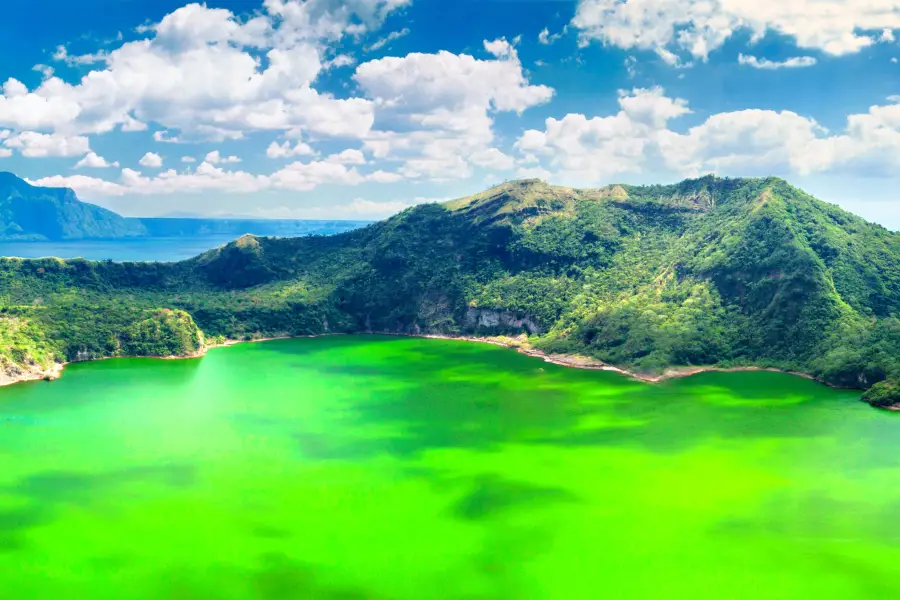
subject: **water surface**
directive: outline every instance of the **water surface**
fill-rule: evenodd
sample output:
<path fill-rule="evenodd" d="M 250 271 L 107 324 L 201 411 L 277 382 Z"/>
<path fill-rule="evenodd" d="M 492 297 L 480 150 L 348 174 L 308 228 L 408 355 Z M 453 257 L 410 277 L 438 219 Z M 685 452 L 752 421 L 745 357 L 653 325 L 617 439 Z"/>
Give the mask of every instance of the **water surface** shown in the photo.
<path fill-rule="evenodd" d="M 174 262 L 194 257 L 206 251 L 224 245 L 237 237 L 229 234 L 217 234 L 192 237 L 115 239 L 102 240 L 0 242 L 0 257 L 38 258 L 53 257 L 66 259 L 83 258 L 89 260 L 111 260 L 119 262 Z"/>
<path fill-rule="evenodd" d="M 337 337 L 250 344 L 212 350 L 205 359 L 189 361 L 115 360 L 70 366 L 57 383 L 30 383 L 0 390 L 0 597 L 106 599 L 357 599 L 794 598 L 900 598 L 900 531 L 896 524 L 900 503 L 900 419 L 858 403 L 858 393 L 836 391 L 803 379 L 774 373 L 710 373 L 651 387 L 612 373 L 566 369 L 496 347 L 460 342 L 401 338 Z"/>

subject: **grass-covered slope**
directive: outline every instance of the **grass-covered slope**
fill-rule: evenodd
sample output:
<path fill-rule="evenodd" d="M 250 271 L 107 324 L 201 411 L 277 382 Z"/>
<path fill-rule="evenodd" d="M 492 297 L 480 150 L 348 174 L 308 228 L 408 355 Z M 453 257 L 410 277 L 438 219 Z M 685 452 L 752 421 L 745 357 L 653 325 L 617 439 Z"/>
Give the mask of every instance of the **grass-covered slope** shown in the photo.
<path fill-rule="evenodd" d="M 614 186 L 593 190 L 554 187 L 536 180 L 512 182 L 455 202 L 419 206 L 366 228 L 334 236 L 285 239 L 246 237 L 188 261 L 174 264 L 126 264 L 47 260 L 0 261 L 0 309 L 12 318 L 29 320 L 63 359 L 143 350 L 126 344 L 127 333 L 160 308 L 184 311 L 207 336 L 232 338 L 339 331 L 429 332 L 455 334 L 528 334 L 531 345 L 549 352 L 586 354 L 606 362 L 646 372 L 691 365 L 760 365 L 807 371 L 832 384 L 863 388 L 900 373 L 900 236 L 815 199 L 779 179 L 721 179 L 708 177 L 667 186 Z"/>

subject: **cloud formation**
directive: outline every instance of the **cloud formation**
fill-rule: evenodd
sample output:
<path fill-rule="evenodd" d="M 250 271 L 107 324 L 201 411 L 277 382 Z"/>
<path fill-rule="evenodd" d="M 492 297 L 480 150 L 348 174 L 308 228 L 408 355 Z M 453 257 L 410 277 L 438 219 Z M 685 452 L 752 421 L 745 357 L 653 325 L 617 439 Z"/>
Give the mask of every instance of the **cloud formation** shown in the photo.
<path fill-rule="evenodd" d="M 799 48 L 813 49 L 835 56 L 856 53 L 882 39 L 893 38 L 892 31 L 900 28 L 900 0 L 758 0 L 751 2 L 743 0 L 580 0 L 572 25 L 577 28 L 583 45 L 595 41 L 627 49 L 635 48 L 649 50 L 674 46 L 682 49 L 699 59 L 705 59 L 736 33 L 746 30 L 756 41 L 771 32 L 791 38 Z"/>
<path fill-rule="evenodd" d="M 890 98 L 891 104 L 872 106 L 867 113 L 849 115 L 843 133 L 830 132 L 812 119 L 793 112 L 751 109 L 713 114 L 701 123 L 682 131 L 673 130 L 672 122 L 691 112 L 685 100 L 666 96 L 661 87 L 620 92 L 618 113 L 607 116 L 589 118 L 582 114 L 570 113 L 560 119 L 548 118 L 544 130 L 527 130 L 515 144 L 520 155 L 539 157 L 542 168 L 549 168 L 560 179 L 577 184 L 596 184 L 627 173 L 669 173 L 679 176 L 694 176 L 711 172 L 725 175 L 812 174 L 825 172 L 875 176 L 895 175 L 900 169 L 900 98 Z"/>
<path fill-rule="evenodd" d="M 783 61 L 772 61 L 764 58 L 760 59 L 754 56 L 750 55 L 739 54 L 738 59 L 739 64 L 749 66 L 757 69 L 768 70 L 772 70 L 788 68 L 797 68 L 810 67 L 817 64 L 817 60 L 813 57 L 806 56 L 789 58 Z"/>

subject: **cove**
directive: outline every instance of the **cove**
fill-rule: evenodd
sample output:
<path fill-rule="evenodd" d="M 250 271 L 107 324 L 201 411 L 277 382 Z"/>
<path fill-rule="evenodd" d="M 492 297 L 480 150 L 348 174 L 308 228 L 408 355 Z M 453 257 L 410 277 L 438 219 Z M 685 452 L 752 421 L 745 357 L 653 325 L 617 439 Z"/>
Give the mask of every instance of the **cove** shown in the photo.
<path fill-rule="evenodd" d="M 27 383 L 0 389 L 0 596 L 12 598 L 155 599 L 369 599 L 782 598 L 886 598 L 899 596 L 900 528 L 895 524 L 900 506 L 900 415 L 878 411 L 858 402 L 858 392 L 836 390 L 793 376 L 769 372 L 707 373 L 650 386 L 613 373 L 566 368 L 490 345 L 415 338 L 341 336 L 277 341 L 213 349 L 201 360 L 121 359 L 70 365 L 59 381 Z"/>

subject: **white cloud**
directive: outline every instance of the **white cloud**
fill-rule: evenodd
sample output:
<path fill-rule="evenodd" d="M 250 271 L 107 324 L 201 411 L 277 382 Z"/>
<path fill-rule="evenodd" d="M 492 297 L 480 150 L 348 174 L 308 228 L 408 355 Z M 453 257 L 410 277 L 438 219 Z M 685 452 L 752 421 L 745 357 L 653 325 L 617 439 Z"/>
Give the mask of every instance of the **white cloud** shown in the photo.
<path fill-rule="evenodd" d="M 363 165 L 367 162 L 363 153 L 357 149 L 347 149 L 339 153 L 328 156 L 325 160 L 329 162 L 332 162 L 340 164 L 353 165 Z"/>
<path fill-rule="evenodd" d="M 347 67 L 356 64 L 356 59 L 350 55 L 346 54 L 339 54 L 334 57 L 323 62 L 322 66 L 324 70 L 335 68 Z"/>
<path fill-rule="evenodd" d="M 895 41 L 895 37 L 894 33 L 892 29 L 884 29 L 879 39 L 880 42 L 891 43 Z"/>
<path fill-rule="evenodd" d="M 196 158 L 189 156 L 184 156 L 180 159 L 182 163 L 194 163 L 196 162 Z"/>
<path fill-rule="evenodd" d="M 668 121 L 691 112 L 684 100 L 667 98 L 661 88 L 636 89 L 629 93 L 621 92 L 619 99 L 620 111 L 613 116 L 588 118 L 581 114 L 569 114 L 561 119 L 548 118 L 545 131 L 527 130 L 516 143 L 516 148 L 524 155 L 532 154 L 545 157 L 552 169 L 566 173 L 567 177 L 587 182 L 597 181 L 611 175 L 635 171 L 654 154 L 659 154 L 659 136 L 667 130 Z"/>
<path fill-rule="evenodd" d="M 496 148 L 489 148 L 489 149 L 477 151 L 468 157 L 468 161 L 473 164 L 487 169 L 504 171 L 512 169 L 515 165 L 515 160 Z"/>
<path fill-rule="evenodd" d="M 485 48 L 492 54 L 504 60 L 479 60 L 467 55 L 457 55 L 444 51 L 434 54 L 412 53 L 404 57 L 388 57 L 368 62 L 359 66 L 354 77 L 367 93 L 383 106 L 396 106 L 403 103 L 411 111 L 438 108 L 453 108 L 470 105 L 485 109 L 521 112 L 530 107 L 549 101 L 553 94 L 553 89 L 542 85 L 530 85 L 524 75 L 514 48 L 504 38 L 492 42 L 484 41 Z"/>
<path fill-rule="evenodd" d="M 205 162 L 215 165 L 215 164 L 226 163 L 236 163 L 241 162 L 240 158 L 236 156 L 222 156 L 218 150 L 216 150 L 208 153 L 205 157 Z"/>
<path fill-rule="evenodd" d="M 79 175 L 67 177 L 61 176 L 46 177 L 37 181 L 36 185 L 71 187 L 80 195 L 87 199 L 108 196 L 182 194 L 214 191 L 240 194 L 271 190 L 308 191 L 325 184 L 356 185 L 367 182 L 388 183 L 400 180 L 400 175 L 379 170 L 369 173 L 361 173 L 356 167 L 364 164 L 364 157 L 359 150 L 349 149 L 318 161 L 305 162 L 295 161 L 268 175 L 259 175 L 238 170 L 232 172 L 205 160 L 193 170 L 177 171 L 171 168 L 149 177 L 134 169 L 122 168 L 118 182 Z M 155 168 L 155 162 L 151 162 L 150 167 Z"/>
<path fill-rule="evenodd" d="M 674 53 L 664 48 L 661 47 L 656 49 L 657 55 L 667 64 L 675 68 L 689 68 L 693 66 L 693 62 L 683 62 L 681 57 Z"/>
<path fill-rule="evenodd" d="M 125 191 L 122 185 L 97 178 L 83 175 L 65 176 L 56 175 L 33 180 L 27 180 L 31 185 L 55 188 L 70 188 L 75 190 L 77 194 L 83 198 L 92 198 L 124 195 Z"/>
<path fill-rule="evenodd" d="M 843 133 L 829 132 L 813 119 L 792 112 L 750 109 L 715 114 L 682 133 L 669 128 L 671 121 L 690 112 L 685 101 L 666 97 L 660 87 L 649 90 L 638 89 L 620 95 L 620 111 L 614 115 L 589 118 L 581 114 L 569 114 L 561 119 L 547 119 L 545 130 L 528 130 L 517 140 L 516 147 L 523 157 L 520 164 L 533 155 L 542 161 L 538 168 L 547 168 L 564 181 L 576 184 L 594 184 L 623 173 L 670 173 L 682 176 L 694 176 L 709 172 L 736 176 L 782 174 L 844 173 L 859 176 L 900 176 L 900 98 L 889 99 L 892 104 L 871 107 L 867 113 L 849 115 Z"/>
<path fill-rule="evenodd" d="M 483 41 L 485 58 L 447 52 L 388 57 L 358 65 L 353 78 L 360 88 L 357 97 L 334 97 L 313 87 L 325 69 L 353 64 L 353 57 L 337 52 L 346 45 L 345 37 L 373 33 L 390 13 L 408 4 L 408 0 L 264 0 L 262 10 L 247 18 L 199 3 L 189 4 L 140 29 L 146 39 L 113 42 L 109 49 L 75 57 L 64 46 L 57 49 L 55 59 L 73 65 L 91 65 L 91 71 L 70 83 L 50 74 L 34 89 L 13 78 L 3 83 L 0 98 L 0 127 L 82 143 L 66 153 L 84 157 L 88 135 L 151 130 L 156 143 L 172 143 L 243 139 L 255 132 L 272 132 L 285 141 L 273 142 L 265 153 L 272 158 L 318 156 L 307 141 L 334 145 L 334 139 L 354 140 L 362 149 L 341 152 L 338 146 L 330 157 L 290 168 L 278 180 L 310 182 L 326 180 L 394 182 L 402 178 L 444 180 L 469 176 L 474 166 L 490 163 L 490 168 L 513 168 L 512 160 L 494 147 L 494 119 L 497 112 L 520 112 L 550 100 L 554 92 L 550 87 L 530 83 L 515 48 L 520 38 Z M 220 165 L 239 160 L 216 152 L 206 156 L 207 165 Z M 140 162 L 146 168 L 162 168 L 161 156 L 150 151 Z M 405 28 L 382 37 L 384 44 L 408 34 Z M 85 156 L 80 167 L 100 162 Z"/>
<path fill-rule="evenodd" d="M 546 181 L 550 180 L 553 175 L 550 171 L 539 166 L 530 167 L 524 166 L 518 168 L 516 171 L 516 177 L 522 179 L 540 179 Z"/>
<path fill-rule="evenodd" d="M 271 209 L 258 209 L 254 215 L 263 218 L 292 219 L 309 219 L 342 218 L 354 220 L 367 220 L 382 219 L 402 211 L 413 206 L 447 200 L 418 197 L 411 200 L 372 201 L 361 198 L 356 198 L 347 203 L 338 203 L 325 206 L 319 206 L 295 208 L 284 206 Z"/>
<path fill-rule="evenodd" d="M 404 29 L 390 32 L 384 37 L 379 39 L 375 42 L 365 48 L 365 52 L 371 52 L 379 50 L 387 45 L 391 42 L 408 35 L 411 31 L 407 28 L 402 28 Z"/>
<path fill-rule="evenodd" d="M 8 158 L 12 156 L 13 152 L 13 151 L 7 148 L 0 148 L 0 158 Z"/>
<path fill-rule="evenodd" d="M 360 218 L 384 218 L 402 211 L 413 206 L 433 202 L 432 200 L 421 198 L 416 198 L 411 201 L 405 200 L 398 200 L 379 202 L 367 200 L 360 198 L 355 198 L 349 205 L 339 206 L 338 209 L 340 214 L 349 215 L 354 215 Z"/>
<path fill-rule="evenodd" d="M 60 134 L 47 134 L 30 131 L 26 131 L 16 134 L 10 135 L 4 139 L 3 144 L 7 148 L 19 150 L 24 157 L 70 157 L 83 155 L 90 151 L 89 138 L 82 136 L 68 136 Z"/>
<path fill-rule="evenodd" d="M 357 185 L 365 181 L 365 177 L 360 174 L 357 170 L 335 161 L 316 161 L 305 163 L 299 161 L 289 164 L 271 175 L 272 184 L 275 188 L 299 191 L 308 191 L 324 184 L 334 184 Z"/>
<path fill-rule="evenodd" d="M 817 64 L 817 60 L 813 57 L 806 56 L 798 57 L 793 57 L 779 62 L 766 59 L 760 59 L 754 56 L 748 56 L 743 54 L 739 54 L 738 59 L 739 64 L 749 66 L 758 69 L 772 70 L 786 68 L 801 68 L 813 66 Z"/>
<path fill-rule="evenodd" d="M 466 157 L 493 147 L 493 113 L 499 111 L 520 113 L 528 108 L 549 101 L 554 92 L 547 86 L 529 84 L 513 44 L 504 39 L 484 42 L 485 50 L 497 59 L 481 60 L 465 54 L 458 55 L 443 51 L 436 54 L 413 53 L 403 57 L 386 57 L 360 65 L 354 77 L 368 97 L 373 99 L 377 108 L 375 128 L 364 138 L 364 148 L 377 159 L 398 160 L 403 162 L 400 172 L 404 177 L 443 180 L 467 177 L 473 172 Z"/>
<path fill-rule="evenodd" d="M 96 53 L 81 55 L 70 55 L 65 46 L 59 45 L 52 57 L 54 61 L 63 62 L 70 66 L 81 65 L 90 65 L 106 61 L 109 55 L 105 50 L 101 50 Z"/>
<path fill-rule="evenodd" d="M 544 128 L 525 131 L 516 142 L 517 160 L 482 140 L 465 152 L 467 136 L 442 138 L 430 130 L 387 133 L 368 147 L 369 154 L 385 152 L 402 154 L 398 170 L 377 169 L 360 149 L 346 149 L 317 160 L 295 161 L 265 176 L 226 170 L 205 160 L 193 171 L 168 170 L 150 177 L 132 169 L 122 169 L 118 182 L 81 176 L 40 180 L 51 185 L 69 185 L 85 196 L 148 195 L 215 191 L 233 193 L 246 193 L 273 190 L 308 191 L 322 185 L 358 185 L 369 182 L 390 183 L 409 177 L 447 178 L 469 174 L 473 165 L 500 170 L 514 170 L 517 177 L 536 177 L 576 185 L 597 185 L 623 174 L 647 173 L 692 176 L 710 172 L 728 175 L 847 173 L 857 176 L 900 175 L 900 98 L 890 97 L 889 104 L 874 106 L 865 113 L 850 115 L 842 132 L 829 132 L 811 118 L 793 112 L 749 109 L 714 114 L 690 128 L 674 129 L 679 119 L 692 111 L 684 100 L 668 97 L 660 87 L 619 92 L 619 110 L 612 114 L 589 117 L 578 113 L 547 119 Z M 0 139 L 13 137 L 0 131 Z"/>
<path fill-rule="evenodd" d="M 161 156 L 152 152 L 148 152 L 140 159 L 139 164 L 146 167 L 155 168 L 161 168 L 163 165 L 163 160 Z"/>
<path fill-rule="evenodd" d="M 81 160 L 76 163 L 75 168 L 101 168 L 118 167 L 120 163 L 116 162 L 110 163 L 104 158 L 93 152 L 88 152 Z"/>
<path fill-rule="evenodd" d="M 267 149 L 266 154 L 269 158 L 282 158 L 296 156 L 306 156 L 315 154 L 315 151 L 307 144 L 298 140 L 295 145 L 291 147 L 290 141 L 286 141 L 280 145 L 276 142 L 272 142 Z"/>
<path fill-rule="evenodd" d="M 161 143 L 171 143 L 175 144 L 182 143 L 180 139 L 176 136 L 171 135 L 171 133 L 167 131 L 157 131 L 153 133 L 153 137 L 154 141 Z"/>
<path fill-rule="evenodd" d="M 55 72 L 54 68 L 50 66 L 41 64 L 36 64 L 31 69 L 42 74 L 43 79 L 49 78 L 53 76 Z"/>
<path fill-rule="evenodd" d="M 539 43 L 544 45 L 548 45 L 553 43 L 562 37 L 566 31 L 565 27 L 562 32 L 554 34 L 550 34 L 549 29 L 545 27 L 539 34 L 538 39 Z"/>
<path fill-rule="evenodd" d="M 695 57 L 704 59 L 738 31 L 748 31 L 756 41 L 770 31 L 793 39 L 798 47 L 818 50 L 831 55 L 852 54 L 876 42 L 883 30 L 900 28 L 900 0 L 759 0 L 752 2 L 735 0 L 580 0 L 572 24 L 579 30 L 582 44 L 596 40 L 625 49 L 637 48 L 651 50 L 675 45 L 689 52 Z"/>
<path fill-rule="evenodd" d="M 325 43 L 374 28 L 390 12 L 407 3 L 396 0 L 355 0 L 351 3 L 328 0 L 265 0 L 261 14 L 243 21 L 229 11 L 192 3 L 165 16 L 160 22 L 144 28 L 149 38 L 121 44 L 107 53 L 72 58 L 64 48 L 57 50 L 56 59 L 82 63 L 102 61 L 75 84 L 50 76 L 32 91 L 15 78 L 7 81 L 0 96 L 0 125 L 23 131 L 52 131 L 69 135 L 104 133 L 119 127 L 128 132 L 146 127 L 147 122 L 157 124 L 167 132 L 158 134 L 159 141 L 198 139 L 238 139 L 250 131 L 307 131 L 319 136 L 359 137 L 368 132 L 374 119 L 372 102 L 359 98 L 338 99 L 313 89 L 313 83 L 324 67 Z M 347 64 L 346 59 L 335 58 L 332 65 Z"/>

